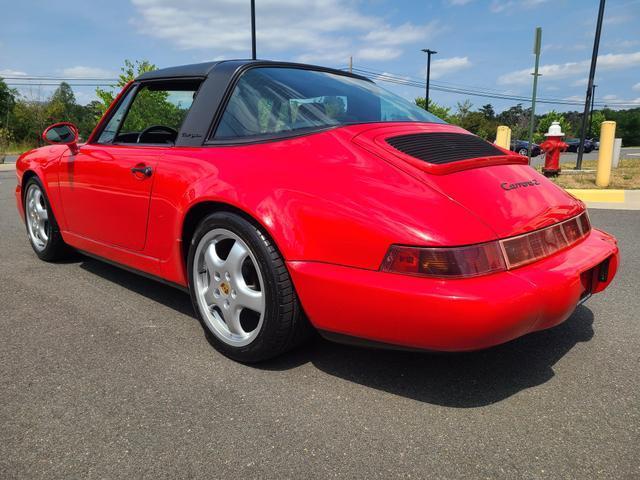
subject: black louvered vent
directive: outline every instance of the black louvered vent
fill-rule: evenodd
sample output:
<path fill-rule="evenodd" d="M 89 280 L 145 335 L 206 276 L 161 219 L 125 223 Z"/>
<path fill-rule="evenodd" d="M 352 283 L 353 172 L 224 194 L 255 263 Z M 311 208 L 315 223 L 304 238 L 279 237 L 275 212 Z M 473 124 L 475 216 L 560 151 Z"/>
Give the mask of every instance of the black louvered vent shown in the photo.
<path fill-rule="evenodd" d="M 396 149 L 406 154 L 432 164 L 446 164 L 468 159 L 491 156 L 503 156 L 504 152 L 482 139 L 473 135 L 454 133 L 418 133 L 393 137 L 386 139 L 387 143 Z"/>

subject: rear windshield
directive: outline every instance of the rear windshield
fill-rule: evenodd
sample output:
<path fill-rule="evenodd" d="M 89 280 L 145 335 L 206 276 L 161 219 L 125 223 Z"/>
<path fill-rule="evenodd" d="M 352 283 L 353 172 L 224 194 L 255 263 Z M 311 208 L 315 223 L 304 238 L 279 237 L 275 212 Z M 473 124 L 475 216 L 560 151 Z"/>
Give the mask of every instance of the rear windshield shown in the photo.
<path fill-rule="evenodd" d="M 214 135 L 214 140 L 250 139 L 262 137 L 285 136 L 334 126 L 372 122 L 424 122 L 445 123 L 412 103 L 368 81 L 343 75 L 320 71 L 290 68 L 258 67 L 244 73 L 237 84 Z"/>

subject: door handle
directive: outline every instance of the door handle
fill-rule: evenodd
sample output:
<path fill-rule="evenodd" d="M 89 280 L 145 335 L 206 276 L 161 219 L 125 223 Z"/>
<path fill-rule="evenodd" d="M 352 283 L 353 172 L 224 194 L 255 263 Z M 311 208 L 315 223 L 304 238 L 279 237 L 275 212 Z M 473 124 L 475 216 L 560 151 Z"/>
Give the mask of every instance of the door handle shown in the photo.
<path fill-rule="evenodd" d="M 145 177 L 149 177 L 151 176 L 153 171 L 152 167 L 148 166 L 140 166 L 138 167 L 133 167 L 131 168 L 131 172 L 135 174 L 138 173 L 144 175 Z"/>

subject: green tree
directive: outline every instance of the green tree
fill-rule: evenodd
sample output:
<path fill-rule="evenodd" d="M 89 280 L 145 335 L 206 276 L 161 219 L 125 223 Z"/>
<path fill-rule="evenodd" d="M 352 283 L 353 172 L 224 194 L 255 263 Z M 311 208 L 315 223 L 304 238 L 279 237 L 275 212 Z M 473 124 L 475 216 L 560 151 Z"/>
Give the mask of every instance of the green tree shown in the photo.
<path fill-rule="evenodd" d="M 47 118 L 46 111 L 47 103 L 35 101 L 28 101 L 21 98 L 18 98 L 13 110 L 10 121 L 10 129 L 14 140 L 19 143 L 25 143 L 32 146 L 37 146 L 42 144 L 41 139 L 41 134 L 47 125 Z"/>
<path fill-rule="evenodd" d="M 594 111 L 592 117 L 591 122 L 590 129 L 588 133 L 590 132 L 592 137 L 599 137 L 602 122 L 606 120 L 605 114 L 601 111 Z"/>
<path fill-rule="evenodd" d="M 78 111 L 74 93 L 70 85 L 63 81 L 58 88 L 54 92 L 50 98 L 46 108 L 46 117 L 48 123 L 54 123 L 66 121 L 68 122 L 77 123 Z"/>
<path fill-rule="evenodd" d="M 446 122 L 451 122 L 451 117 L 450 108 L 440 105 L 430 99 L 429 102 L 429 112 Z M 424 109 L 425 103 L 425 97 L 419 97 L 415 99 L 416 105 Z"/>
<path fill-rule="evenodd" d="M 524 109 L 520 103 L 505 110 L 496 116 L 497 125 L 505 125 L 511 128 L 512 132 L 511 137 L 513 140 L 522 139 L 528 139 L 529 124 L 531 111 L 530 108 Z"/>
<path fill-rule="evenodd" d="M 17 92 L 13 89 L 9 88 L 2 78 L 0 78 L 0 125 L 7 127 L 9 117 L 11 114 L 15 105 Z"/>
<path fill-rule="evenodd" d="M 484 116 L 487 120 L 493 120 L 495 117 L 495 112 L 493 107 L 491 104 L 487 104 L 482 106 L 479 110 Z"/>
<path fill-rule="evenodd" d="M 640 108 L 632 108 L 634 109 L 622 110 L 618 110 L 604 109 L 602 112 L 605 116 L 607 120 L 611 120 L 616 122 L 616 137 L 622 138 L 622 142 L 624 146 L 636 146 L 640 145 Z"/>
<path fill-rule="evenodd" d="M 545 139 L 544 134 L 547 133 L 549 128 L 554 121 L 559 122 L 563 133 L 568 137 L 572 134 L 572 129 L 570 124 L 561 113 L 552 110 L 541 117 L 537 123 L 537 129 L 534 135 L 534 140 L 537 144 Z"/>
<path fill-rule="evenodd" d="M 118 91 L 119 91 L 129 82 L 133 80 L 138 76 L 144 73 L 155 70 L 158 68 L 147 60 L 137 60 L 134 62 L 128 59 L 125 59 L 117 84 L 118 90 L 106 90 L 99 87 L 96 90 L 96 94 L 101 101 L 100 108 L 100 116 L 106 111 L 116 97 Z"/>

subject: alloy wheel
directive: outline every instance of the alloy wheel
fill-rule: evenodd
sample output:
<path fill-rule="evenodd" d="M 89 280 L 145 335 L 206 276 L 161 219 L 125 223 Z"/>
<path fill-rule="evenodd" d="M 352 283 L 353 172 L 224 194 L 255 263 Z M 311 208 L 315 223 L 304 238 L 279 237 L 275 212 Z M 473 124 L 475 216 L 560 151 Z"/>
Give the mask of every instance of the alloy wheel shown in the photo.
<path fill-rule="evenodd" d="M 26 209 L 26 219 L 29 235 L 34 248 L 38 251 L 42 251 L 46 248 L 49 241 L 51 225 L 49 221 L 49 217 L 44 195 L 40 187 L 35 184 L 31 184 L 27 192 L 25 205 Z"/>
<path fill-rule="evenodd" d="M 193 265 L 193 275 L 198 306 L 206 325 L 215 336 L 227 344 L 236 347 L 245 346 L 252 342 L 260 332 L 265 314 L 266 296 L 262 274 L 255 256 L 245 241 L 228 229 L 216 228 L 206 233 L 199 242 L 195 254 Z"/>

